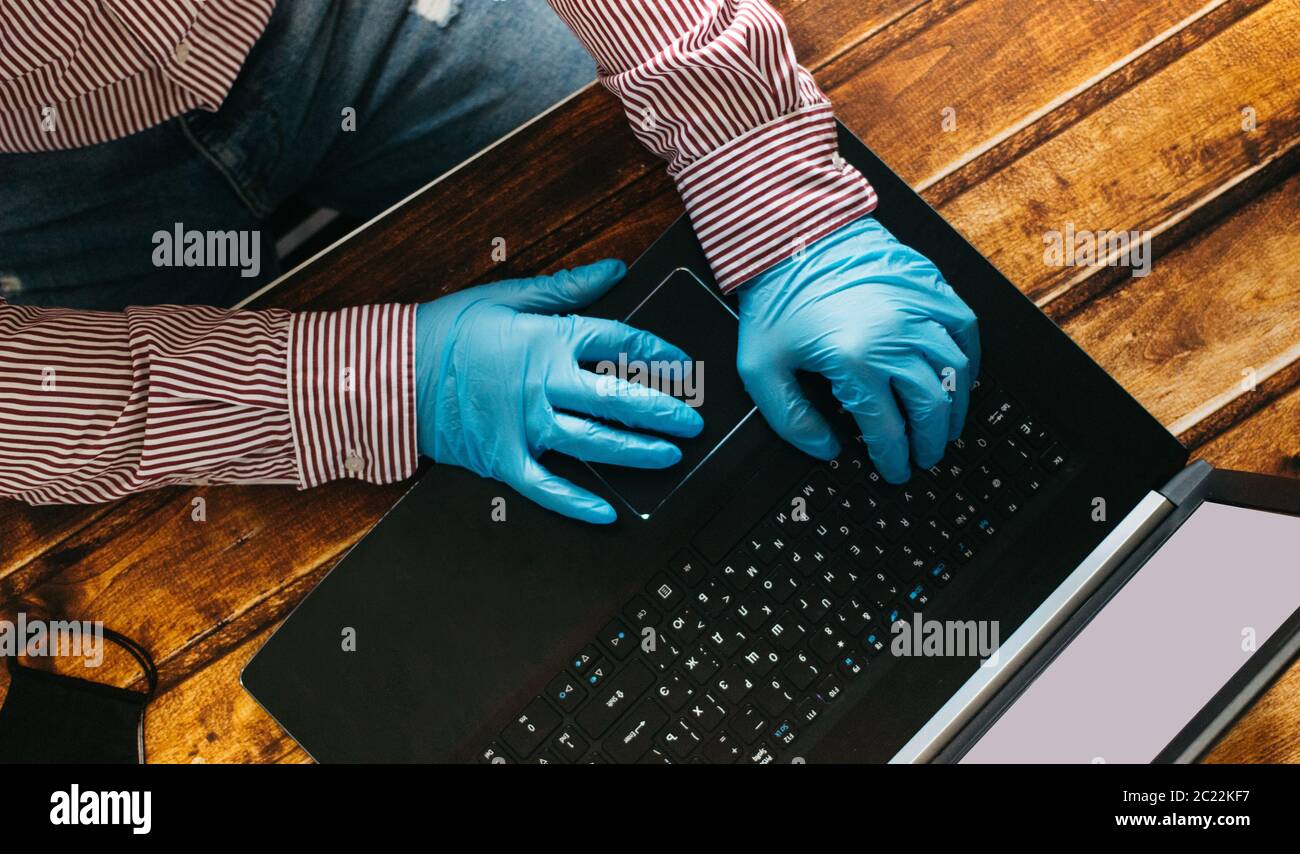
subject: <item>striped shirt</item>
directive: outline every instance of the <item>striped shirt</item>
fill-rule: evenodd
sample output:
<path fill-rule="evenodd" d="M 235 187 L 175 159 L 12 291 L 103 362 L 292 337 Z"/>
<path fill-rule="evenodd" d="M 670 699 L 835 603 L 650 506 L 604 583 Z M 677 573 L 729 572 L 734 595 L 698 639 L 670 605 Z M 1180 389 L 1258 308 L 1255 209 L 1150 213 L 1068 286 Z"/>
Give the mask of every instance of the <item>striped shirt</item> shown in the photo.
<path fill-rule="evenodd" d="M 417 465 L 413 306 L 386 305 L 313 313 L 161 306 L 106 313 L 11 306 L 0 297 L 0 494 L 34 503 L 100 502 L 149 488 L 186 483 L 288 483 L 304 488 L 342 477 L 384 483 L 407 478 Z M 829 102 L 795 57 L 784 22 L 766 0 L 549 0 L 597 61 L 600 82 L 621 100 L 636 137 L 666 161 L 721 287 L 728 291 L 876 206 L 876 195 L 860 173 L 837 156 L 835 123 Z M 0 153 L 57 150 L 121 138 L 192 109 L 217 110 L 272 12 L 273 0 L 0 0 Z"/>

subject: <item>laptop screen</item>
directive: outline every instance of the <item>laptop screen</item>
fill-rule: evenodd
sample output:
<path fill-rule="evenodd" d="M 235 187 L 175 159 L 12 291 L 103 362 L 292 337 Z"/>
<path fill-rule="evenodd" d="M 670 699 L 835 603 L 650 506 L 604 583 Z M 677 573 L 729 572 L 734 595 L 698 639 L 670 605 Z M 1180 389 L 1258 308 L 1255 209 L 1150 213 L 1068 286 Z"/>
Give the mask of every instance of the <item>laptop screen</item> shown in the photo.
<path fill-rule="evenodd" d="M 1300 606 L 1300 564 L 1295 555 L 1300 539 L 1300 517 L 1206 502 L 1202 504 L 969 750 L 962 762 L 1146 763 L 1152 761 L 1249 658 Z"/>

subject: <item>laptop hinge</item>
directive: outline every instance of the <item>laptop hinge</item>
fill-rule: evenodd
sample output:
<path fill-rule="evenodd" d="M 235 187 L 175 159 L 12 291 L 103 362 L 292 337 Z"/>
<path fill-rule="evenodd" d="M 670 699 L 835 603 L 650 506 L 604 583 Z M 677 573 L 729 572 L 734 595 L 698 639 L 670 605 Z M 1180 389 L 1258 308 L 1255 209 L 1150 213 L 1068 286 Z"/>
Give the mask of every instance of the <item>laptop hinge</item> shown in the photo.
<path fill-rule="evenodd" d="M 1194 495 L 1199 495 L 1199 487 L 1214 469 L 1209 463 L 1203 460 L 1197 460 L 1186 467 L 1173 477 L 1158 491 L 1175 506 L 1180 506 Z"/>

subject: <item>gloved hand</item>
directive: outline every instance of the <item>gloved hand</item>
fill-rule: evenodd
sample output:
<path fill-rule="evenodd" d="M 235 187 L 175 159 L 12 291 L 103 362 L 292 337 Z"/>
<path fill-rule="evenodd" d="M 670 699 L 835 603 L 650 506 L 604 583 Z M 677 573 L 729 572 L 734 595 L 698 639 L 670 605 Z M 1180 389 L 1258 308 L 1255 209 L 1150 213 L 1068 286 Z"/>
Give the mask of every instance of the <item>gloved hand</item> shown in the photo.
<path fill-rule="evenodd" d="M 688 360 L 686 353 L 654 335 L 615 321 L 553 314 L 586 306 L 619 281 L 627 270 L 621 261 L 607 260 L 589 266 L 532 279 L 504 281 L 461 291 L 417 307 L 416 346 L 418 438 L 420 452 L 439 462 L 463 466 L 480 475 L 501 480 L 544 507 L 584 521 L 609 524 L 617 514 L 607 501 L 547 471 L 535 458 L 549 448 L 588 461 L 647 468 L 669 467 L 682 459 L 679 449 L 671 442 L 609 427 L 581 416 L 587 415 L 672 435 L 692 437 L 702 429 L 703 419 L 688 405 L 668 395 L 578 368 L 578 361 L 616 360 L 624 352 L 629 360 Z"/>
<path fill-rule="evenodd" d="M 872 217 L 862 217 L 741 286 L 738 369 L 750 395 L 777 434 L 812 456 L 829 460 L 839 453 L 839 444 L 825 419 L 810 405 L 794 376 L 797 369 L 823 374 L 831 381 L 834 394 L 854 417 L 878 472 L 889 482 L 900 483 L 910 478 L 909 454 L 924 469 L 939 462 L 947 442 L 959 436 L 968 409 L 970 386 L 978 374 L 980 351 L 976 317 L 927 258 L 899 242 Z"/>

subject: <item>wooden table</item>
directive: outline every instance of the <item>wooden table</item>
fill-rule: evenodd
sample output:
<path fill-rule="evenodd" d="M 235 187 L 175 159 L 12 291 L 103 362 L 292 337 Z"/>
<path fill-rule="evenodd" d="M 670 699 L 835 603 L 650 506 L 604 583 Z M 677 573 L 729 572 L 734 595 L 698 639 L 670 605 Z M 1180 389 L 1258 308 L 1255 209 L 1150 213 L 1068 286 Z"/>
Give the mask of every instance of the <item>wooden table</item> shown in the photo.
<path fill-rule="evenodd" d="M 999 0 L 785 0 L 781 3 L 801 57 L 836 103 L 838 114 L 1199 456 L 1223 466 L 1300 477 L 1300 176 L 1296 175 L 1300 129 L 1300 0 L 1084 0 L 1047 4 Z M 147 715 L 151 762 L 296 762 L 308 757 L 238 686 L 238 672 L 270 632 L 403 491 L 344 483 L 302 493 L 289 488 L 168 489 L 97 507 L 28 508 L 11 502 L 0 505 L 0 604 L 103 621 L 147 645 L 161 666 L 160 695 Z M 435 185 L 413 201 L 291 275 L 257 305 L 326 310 L 367 301 L 422 301 L 477 282 L 559 268 L 611 255 L 632 259 L 682 211 L 662 167 L 635 143 L 612 97 L 594 87 Z M 1293 668 L 1212 753 L 1215 761 L 1300 761 L 1300 668 Z M 1118 269 L 1045 266 L 1042 234 L 1072 221 L 1077 229 L 1149 230 L 1157 256 L 1152 275 L 1137 279 Z M 130 683 L 130 665 L 113 660 L 103 674 Z M 191 521 L 191 501 L 201 494 L 207 501 L 207 522 Z M 495 264 L 492 252 L 494 238 L 505 237 L 509 260 Z"/>

